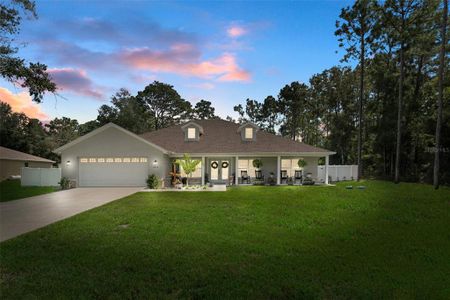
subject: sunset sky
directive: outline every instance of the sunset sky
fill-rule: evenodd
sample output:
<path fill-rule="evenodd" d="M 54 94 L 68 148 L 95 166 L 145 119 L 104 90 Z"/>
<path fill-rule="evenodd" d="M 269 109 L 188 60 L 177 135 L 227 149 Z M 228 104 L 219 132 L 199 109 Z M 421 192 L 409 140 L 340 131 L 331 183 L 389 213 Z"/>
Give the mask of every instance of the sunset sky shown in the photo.
<path fill-rule="evenodd" d="M 211 101 L 220 117 L 235 116 L 233 106 L 250 98 L 260 101 L 269 95 L 277 96 L 280 88 L 293 81 L 307 82 L 310 76 L 339 63 L 343 52 L 335 53 L 338 48 L 337 40 L 334 35 L 335 23 L 341 8 L 350 3 L 345 1 L 247 2 L 143 2 L 93 1 L 74 2 L 36 1 L 39 19 L 24 21 L 18 40 L 28 44 L 18 52 L 24 58 L 30 61 L 38 61 L 48 65 L 50 73 L 60 88 L 59 93 L 65 98 L 56 98 L 51 94 L 46 96 L 43 104 L 33 104 L 27 92 L 0 79 L 0 99 L 9 103 L 13 109 L 44 120 L 65 116 L 78 119 L 81 123 L 96 118 L 98 106 L 109 103 L 110 96 L 123 86 L 134 93 L 156 80 L 172 84 L 182 97 L 194 105 L 200 98 Z"/>

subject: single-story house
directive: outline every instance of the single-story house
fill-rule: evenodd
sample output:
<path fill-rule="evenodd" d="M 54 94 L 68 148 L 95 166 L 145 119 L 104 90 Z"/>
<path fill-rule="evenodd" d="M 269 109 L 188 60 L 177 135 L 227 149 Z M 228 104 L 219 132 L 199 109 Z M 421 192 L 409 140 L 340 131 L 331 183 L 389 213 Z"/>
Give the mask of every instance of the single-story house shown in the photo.
<path fill-rule="evenodd" d="M 0 146 L 0 181 L 8 178 L 11 176 L 21 175 L 21 167 L 44 168 L 51 168 L 55 161 L 43 158 Z"/>
<path fill-rule="evenodd" d="M 219 119 L 210 120 L 195 120 L 182 124 L 138 135 L 112 123 L 107 124 L 55 150 L 61 157 L 62 175 L 76 182 L 77 186 L 144 186 L 148 175 L 153 174 L 164 181 L 166 186 L 170 185 L 171 179 L 170 173 L 174 170 L 173 160 L 181 157 L 187 152 L 191 157 L 202 161 L 191 177 L 200 184 L 210 182 L 218 184 L 240 184 L 249 182 L 243 180 L 246 173 L 251 179 L 257 175 L 252 163 L 255 158 L 263 161 L 260 174 L 266 178 L 272 177 L 280 185 L 287 176 L 293 176 L 299 172 L 297 162 L 302 157 L 307 163 L 301 172 L 316 178 L 318 161 L 321 157 L 325 159 L 327 169 L 329 158 L 334 152 L 295 141 L 261 130 L 253 123 L 238 124 Z"/>

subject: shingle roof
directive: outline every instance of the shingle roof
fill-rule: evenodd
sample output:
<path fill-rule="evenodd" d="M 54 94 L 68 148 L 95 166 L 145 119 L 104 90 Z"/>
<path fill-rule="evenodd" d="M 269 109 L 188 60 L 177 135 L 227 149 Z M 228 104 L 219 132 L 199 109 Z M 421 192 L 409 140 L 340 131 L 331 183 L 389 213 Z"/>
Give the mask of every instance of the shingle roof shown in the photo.
<path fill-rule="evenodd" d="M 42 162 L 54 163 L 54 161 L 43 158 L 25 153 L 0 146 L 0 159 L 9 160 L 29 161 Z"/>
<path fill-rule="evenodd" d="M 199 141 L 185 141 L 184 131 L 180 128 L 184 125 L 177 125 L 155 131 L 142 134 L 141 137 L 173 153 L 188 153 L 192 154 L 197 153 L 285 153 L 316 152 L 332 153 L 332 151 L 308 145 L 304 143 L 298 142 L 260 130 L 256 134 L 256 141 L 242 141 L 240 133 L 238 133 L 239 124 L 219 119 L 214 119 L 210 120 L 195 120 L 196 123 L 203 127 L 204 132 L 201 136 Z"/>

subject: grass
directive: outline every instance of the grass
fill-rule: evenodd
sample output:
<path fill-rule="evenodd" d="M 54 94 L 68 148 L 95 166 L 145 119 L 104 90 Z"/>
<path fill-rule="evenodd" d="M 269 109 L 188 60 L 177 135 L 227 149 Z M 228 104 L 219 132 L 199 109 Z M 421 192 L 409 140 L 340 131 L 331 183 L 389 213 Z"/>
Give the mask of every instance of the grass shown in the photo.
<path fill-rule="evenodd" d="M 346 182 L 333 187 L 240 187 L 224 192 L 178 193 L 138 193 L 0 244 L 0 295 L 1 299 L 14 298 L 202 298 L 415 298 L 450 299 L 450 189 L 446 188 L 434 191 L 431 186 L 415 184 L 395 184 L 379 181 L 365 182 L 367 190 L 345 190 Z"/>
<path fill-rule="evenodd" d="M 22 187 L 20 181 L 21 180 L 5 180 L 0 182 L 0 202 L 4 202 L 13 200 L 45 194 L 50 193 L 56 191 L 56 187 L 36 187 L 32 186 L 28 187 Z"/>

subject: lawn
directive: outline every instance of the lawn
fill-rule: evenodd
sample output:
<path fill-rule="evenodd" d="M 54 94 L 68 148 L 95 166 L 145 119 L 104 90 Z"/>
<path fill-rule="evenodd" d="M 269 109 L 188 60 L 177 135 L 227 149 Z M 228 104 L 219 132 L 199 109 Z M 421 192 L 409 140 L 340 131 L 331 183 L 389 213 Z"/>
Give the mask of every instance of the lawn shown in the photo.
<path fill-rule="evenodd" d="M 450 189 L 446 188 L 434 191 L 431 186 L 415 184 L 395 184 L 379 181 L 365 182 L 367 190 L 347 190 L 342 183 L 335 187 L 238 187 L 225 192 L 173 193 L 138 193 L 0 244 L 0 298 L 147 298 L 397 298 L 450 299 Z"/>
<path fill-rule="evenodd" d="M 21 180 L 5 180 L 0 182 L 0 202 L 3 202 L 18 199 L 50 193 L 56 191 L 56 187 L 22 187 L 20 181 Z"/>

